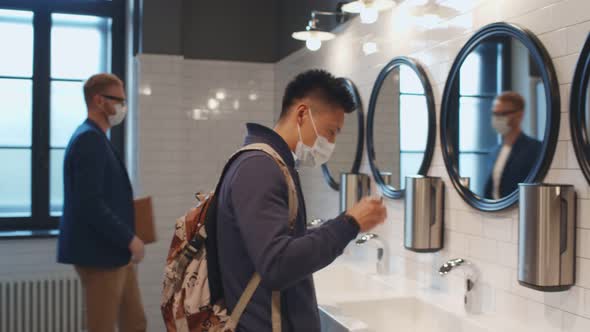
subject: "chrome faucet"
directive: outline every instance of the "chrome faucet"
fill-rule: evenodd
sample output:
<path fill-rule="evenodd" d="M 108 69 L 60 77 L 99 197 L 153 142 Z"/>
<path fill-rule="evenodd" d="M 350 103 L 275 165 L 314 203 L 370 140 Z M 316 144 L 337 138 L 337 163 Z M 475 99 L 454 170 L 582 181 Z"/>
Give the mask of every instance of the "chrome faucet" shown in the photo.
<path fill-rule="evenodd" d="M 439 270 L 439 274 L 441 275 L 445 275 L 447 274 L 456 267 L 458 267 L 468 262 L 461 258 L 455 258 L 457 259 L 452 259 L 448 261 L 441 266 Z"/>
<path fill-rule="evenodd" d="M 479 277 L 479 270 L 470 262 L 462 258 L 454 258 L 456 259 L 451 259 L 444 263 L 439 269 L 439 275 L 444 276 L 458 268 L 462 268 L 466 270 L 465 274 L 466 280 L 466 289 L 464 297 L 464 303 L 466 311 L 472 313 L 477 313 L 482 311 L 481 306 L 482 306 L 481 299 L 475 295 L 474 288 Z"/>
<path fill-rule="evenodd" d="M 389 265 L 389 261 L 390 257 L 387 245 L 379 238 L 377 234 L 371 233 L 366 233 L 356 240 L 356 245 L 363 245 L 367 243 L 371 244 L 375 244 L 377 248 L 377 264 L 376 266 L 378 274 L 387 274 L 390 272 Z"/>

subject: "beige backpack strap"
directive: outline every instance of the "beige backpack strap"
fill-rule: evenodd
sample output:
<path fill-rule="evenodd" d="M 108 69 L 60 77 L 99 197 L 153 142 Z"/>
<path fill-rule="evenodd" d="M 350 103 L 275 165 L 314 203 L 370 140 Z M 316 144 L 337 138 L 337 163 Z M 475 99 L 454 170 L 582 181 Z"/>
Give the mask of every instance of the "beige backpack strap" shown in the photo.
<path fill-rule="evenodd" d="M 234 331 L 236 328 L 241 316 L 250 300 L 257 288 L 261 280 L 260 274 L 255 273 L 248 283 L 246 288 L 240 297 L 236 305 L 231 314 L 230 318 L 225 327 L 231 331 Z"/>
<path fill-rule="evenodd" d="M 277 291 L 273 291 L 272 293 L 271 302 L 271 309 L 272 327 L 272 331 L 275 332 L 280 332 L 281 330 L 281 319 L 282 321 L 281 312 L 281 302 L 280 298 L 281 296 L 281 292 Z"/>
<path fill-rule="evenodd" d="M 288 198 L 289 214 L 288 219 L 290 229 L 294 228 L 298 210 L 298 203 L 297 192 L 294 181 L 286 164 L 281 156 L 269 145 L 262 143 L 257 143 L 244 146 L 235 154 L 246 151 L 263 151 L 272 157 L 279 166 L 286 180 L 288 188 Z M 241 316 L 256 290 L 260 284 L 261 278 L 259 274 L 255 273 L 249 282 L 243 293 L 240 297 L 231 315 L 229 320 L 226 324 L 226 328 L 233 332 L 236 328 Z M 280 297 L 281 295 L 279 291 L 272 291 L 271 307 L 272 329 L 273 332 L 281 332 L 281 308 Z"/>

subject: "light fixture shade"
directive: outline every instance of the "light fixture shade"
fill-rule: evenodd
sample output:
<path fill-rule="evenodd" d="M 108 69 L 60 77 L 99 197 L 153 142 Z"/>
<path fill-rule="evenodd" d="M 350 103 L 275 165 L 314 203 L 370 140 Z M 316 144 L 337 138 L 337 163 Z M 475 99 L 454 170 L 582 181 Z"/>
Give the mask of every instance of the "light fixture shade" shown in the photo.
<path fill-rule="evenodd" d="M 292 35 L 293 38 L 299 40 L 306 41 L 310 39 L 316 39 L 320 41 L 327 41 L 331 40 L 335 38 L 335 34 L 328 32 L 316 30 L 311 30 L 307 31 L 303 31 L 295 32 Z"/>
<path fill-rule="evenodd" d="M 358 0 L 351 2 L 347 3 L 342 6 L 342 11 L 349 13 L 358 14 L 365 8 L 373 8 L 379 11 L 383 11 L 394 7 L 396 3 L 392 0 Z"/>

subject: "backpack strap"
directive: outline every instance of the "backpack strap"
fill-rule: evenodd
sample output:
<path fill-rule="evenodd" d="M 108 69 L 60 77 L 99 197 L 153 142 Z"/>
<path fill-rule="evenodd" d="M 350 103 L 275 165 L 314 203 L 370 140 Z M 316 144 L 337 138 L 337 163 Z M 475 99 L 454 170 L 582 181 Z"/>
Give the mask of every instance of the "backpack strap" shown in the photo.
<path fill-rule="evenodd" d="M 297 190 L 293 179 L 291 175 L 288 167 L 283 159 L 272 147 L 267 144 L 261 143 L 256 143 L 245 146 L 236 152 L 239 153 L 246 151 L 261 151 L 266 153 L 273 158 L 280 168 L 285 178 L 288 187 L 289 225 L 290 228 L 293 229 L 295 224 L 296 219 L 298 210 L 298 201 Z"/>
<path fill-rule="evenodd" d="M 280 155 L 269 145 L 261 143 L 256 143 L 245 146 L 236 152 L 234 156 L 245 151 L 261 151 L 266 153 L 273 158 L 280 168 L 286 180 L 288 188 L 289 223 L 289 227 L 292 231 L 295 225 L 298 209 L 298 203 L 297 192 L 294 181 L 286 164 Z M 225 326 L 232 331 L 236 328 L 241 316 L 261 281 L 261 276 L 256 272 L 250 280 L 246 288 L 240 297 L 229 319 Z M 273 332 L 281 332 L 281 316 L 280 291 L 272 291 L 271 307 L 272 329 Z M 229 160 L 235 159 L 233 157 Z"/>

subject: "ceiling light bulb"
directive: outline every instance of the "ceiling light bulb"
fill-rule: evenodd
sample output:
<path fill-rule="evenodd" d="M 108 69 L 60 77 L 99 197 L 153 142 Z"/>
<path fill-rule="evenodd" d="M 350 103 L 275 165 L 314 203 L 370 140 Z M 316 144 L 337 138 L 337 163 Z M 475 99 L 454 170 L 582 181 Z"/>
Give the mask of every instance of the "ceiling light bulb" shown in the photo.
<path fill-rule="evenodd" d="M 365 55 L 369 55 L 378 52 L 378 48 L 376 43 L 374 42 L 367 42 L 363 44 L 363 51 Z"/>
<path fill-rule="evenodd" d="M 219 106 L 219 101 L 213 98 L 212 98 L 208 100 L 208 107 L 212 110 L 216 110 Z"/>
<path fill-rule="evenodd" d="M 258 99 L 258 95 L 255 93 L 250 93 L 249 96 L 249 100 L 254 101 Z"/>
<path fill-rule="evenodd" d="M 218 91 L 216 94 L 216 98 L 219 100 L 224 100 L 226 97 L 226 95 L 224 91 Z"/>
<path fill-rule="evenodd" d="M 312 37 L 306 41 L 306 46 L 309 50 L 314 51 L 316 51 L 320 49 L 322 44 L 321 40 Z"/>
<path fill-rule="evenodd" d="M 377 9 L 376 9 L 372 7 L 363 7 L 362 11 L 361 9 L 360 15 L 361 23 L 366 24 L 371 24 L 375 23 L 378 19 L 379 14 Z"/>

